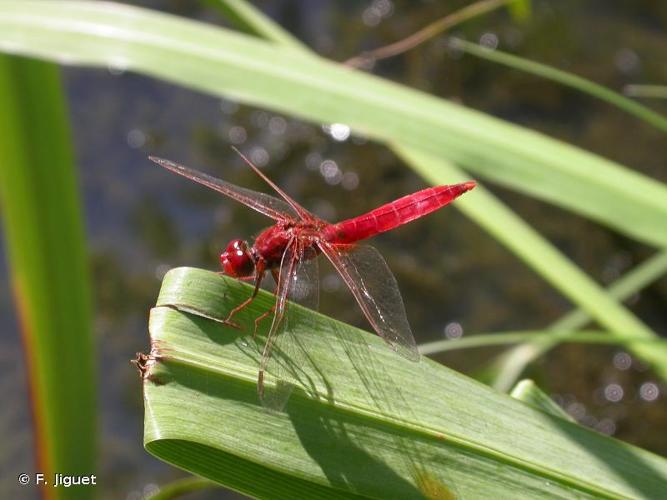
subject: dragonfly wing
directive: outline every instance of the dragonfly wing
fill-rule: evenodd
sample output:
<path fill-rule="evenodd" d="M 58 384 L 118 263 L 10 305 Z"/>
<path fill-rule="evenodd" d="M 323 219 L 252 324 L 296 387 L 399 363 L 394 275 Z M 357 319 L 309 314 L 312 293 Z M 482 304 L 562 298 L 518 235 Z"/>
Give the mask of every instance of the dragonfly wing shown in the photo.
<path fill-rule="evenodd" d="M 288 205 L 293 208 L 296 213 L 304 220 L 309 221 L 315 221 L 319 219 L 303 207 L 292 198 L 271 180 L 242 153 L 236 147 L 232 146 L 232 148 L 254 172 L 279 194 Z"/>
<path fill-rule="evenodd" d="M 303 375 L 301 368 L 308 362 L 307 355 L 297 335 L 299 325 L 295 316 L 289 309 L 288 299 L 310 309 L 317 309 L 319 301 L 318 267 L 316 259 L 305 259 L 296 239 L 292 241 L 283 254 L 276 293 L 275 313 L 261 357 L 258 382 L 258 389 L 261 402 L 265 407 L 279 411 L 283 409 L 295 385 L 303 385 Z M 266 373 L 273 378 L 273 384 L 264 384 Z"/>
<path fill-rule="evenodd" d="M 380 253 L 373 247 L 366 245 L 337 245 L 322 241 L 319 246 L 343 279 L 354 296 L 364 314 L 375 330 L 398 353 L 409 360 L 419 361 L 419 354 L 415 340 L 408 323 L 404 306 L 396 280 Z"/>
<path fill-rule="evenodd" d="M 152 156 L 148 158 L 160 166 L 219 192 L 275 220 L 300 220 L 300 215 L 294 208 L 284 201 L 267 194 L 240 187 L 196 170 L 168 160 Z"/>

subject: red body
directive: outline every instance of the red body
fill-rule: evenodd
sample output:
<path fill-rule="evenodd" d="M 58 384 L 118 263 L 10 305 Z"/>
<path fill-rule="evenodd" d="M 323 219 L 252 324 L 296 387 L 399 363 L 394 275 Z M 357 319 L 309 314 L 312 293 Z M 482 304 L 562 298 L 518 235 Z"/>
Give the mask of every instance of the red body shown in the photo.
<path fill-rule="evenodd" d="M 462 194 L 476 186 L 474 182 L 466 182 L 466 183 L 428 188 L 403 197 L 375 209 L 365 214 L 329 226 L 324 230 L 323 237 L 328 241 L 333 243 L 344 244 L 352 243 L 369 238 L 426 215 L 446 205 Z"/>
<path fill-rule="evenodd" d="M 351 244 L 374 236 L 424 216 L 448 204 L 456 198 L 475 186 L 474 181 L 460 184 L 432 187 L 405 196 L 362 215 L 333 224 L 320 221 L 278 223 L 266 229 L 258 235 L 253 246 L 253 251 L 266 261 L 267 268 L 271 269 L 279 265 L 286 247 L 296 234 L 303 241 L 305 247 L 311 247 L 316 251 L 310 255 L 320 254 L 316 243 L 321 240 L 340 245 Z"/>

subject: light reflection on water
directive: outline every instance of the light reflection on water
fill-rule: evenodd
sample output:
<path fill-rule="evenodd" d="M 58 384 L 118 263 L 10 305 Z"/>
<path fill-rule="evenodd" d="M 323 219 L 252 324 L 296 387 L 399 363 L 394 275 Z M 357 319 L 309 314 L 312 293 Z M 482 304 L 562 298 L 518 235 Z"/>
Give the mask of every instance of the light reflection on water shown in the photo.
<path fill-rule="evenodd" d="M 657 400 L 660 395 L 660 390 L 658 384 L 654 382 L 650 381 L 642 384 L 639 390 L 640 397 L 645 401 L 649 402 L 653 402 Z"/>
<path fill-rule="evenodd" d="M 462 337 L 464 332 L 463 328 L 461 324 L 457 322 L 450 322 L 445 326 L 444 330 L 444 334 L 446 338 L 451 339 L 457 339 Z"/>

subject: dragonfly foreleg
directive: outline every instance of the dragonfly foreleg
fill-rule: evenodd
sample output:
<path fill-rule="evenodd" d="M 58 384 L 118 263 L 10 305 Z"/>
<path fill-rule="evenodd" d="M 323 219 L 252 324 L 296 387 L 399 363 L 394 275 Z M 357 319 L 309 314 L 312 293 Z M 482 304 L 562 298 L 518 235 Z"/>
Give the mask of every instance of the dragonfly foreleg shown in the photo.
<path fill-rule="evenodd" d="M 234 328 L 241 329 L 241 327 L 237 322 L 232 321 L 232 317 L 237 313 L 246 307 L 254 300 L 258 293 L 265 271 L 265 265 L 262 259 L 256 264 L 256 270 L 255 274 L 256 278 L 255 285 L 254 289 L 250 297 L 245 300 L 240 304 L 230 311 L 229 315 L 227 317 L 224 321 L 226 324 Z"/>

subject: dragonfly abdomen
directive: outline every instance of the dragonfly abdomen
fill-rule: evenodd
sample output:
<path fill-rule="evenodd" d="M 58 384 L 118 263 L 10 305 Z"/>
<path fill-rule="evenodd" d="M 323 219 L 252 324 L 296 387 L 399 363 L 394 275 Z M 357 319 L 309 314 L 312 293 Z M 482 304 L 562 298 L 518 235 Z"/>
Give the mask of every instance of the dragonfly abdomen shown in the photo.
<path fill-rule="evenodd" d="M 392 229 L 426 215 L 448 204 L 459 196 L 475 186 L 474 181 L 464 183 L 428 188 L 403 197 L 375 209 L 363 215 L 334 224 L 326 228 L 324 238 L 328 241 L 336 243 L 353 243 Z"/>

